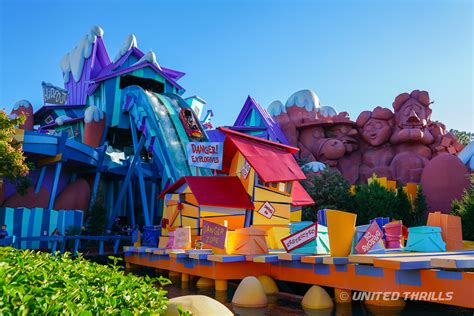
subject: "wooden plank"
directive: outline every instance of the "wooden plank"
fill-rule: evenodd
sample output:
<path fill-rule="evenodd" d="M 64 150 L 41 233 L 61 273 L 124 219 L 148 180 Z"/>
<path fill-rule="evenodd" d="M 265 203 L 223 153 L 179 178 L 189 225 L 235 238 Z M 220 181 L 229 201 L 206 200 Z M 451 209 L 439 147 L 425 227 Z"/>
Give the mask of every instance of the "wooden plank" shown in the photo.
<path fill-rule="evenodd" d="M 183 252 L 173 252 L 169 254 L 169 257 L 174 258 L 187 258 L 188 256 L 189 255 Z"/>
<path fill-rule="evenodd" d="M 185 253 L 185 250 L 183 249 L 166 249 L 165 252 L 165 254 L 171 254 L 169 255 L 173 254 L 180 253 Z"/>
<path fill-rule="evenodd" d="M 431 261 L 431 265 L 433 268 L 437 268 L 460 269 L 474 269 L 474 255 L 461 255 L 459 256 L 451 256 L 432 258 Z"/>
<path fill-rule="evenodd" d="M 203 254 L 212 254 L 212 249 L 188 249 L 190 250 L 185 250 L 185 253 L 190 254 L 196 253 L 198 254 L 202 253 Z"/>
<path fill-rule="evenodd" d="M 242 255 L 208 255 L 207 260 L 211 261 L 222 262 L 235 262 L 246 261 L 246 256 Z"/>
<path fill-rule="evenodd" d="M 278 256 L 279 260 L 294 261 L 300 261 L 301 257 L 305 256 L 305 254 L 286 253 L 285 253 L 279 253 Z"/>
<path fill-rule="evenodd" d="M 405 257 L 412 257 L 435 256 L 458 255 L 465 255 L 474 254 L 474 250 L 462 250 L 464 251 L 442 252 L 432 252 L 428 253 L 416 252 L 401 252 L 381 254 L 365 254 L 349 255 L 349 262 L 356 263 L 369 264 L 373 264 L 374 259 L 388 258 Z"/>
<path fill-rule="evenodd" d="M 325 254 L 323 255 L 318 255 L 304 256 L 300 259 L 302 263 L 320 264 L 323 263 L 323 258 L 328 257 L 331 255 Z"/>
<path fill-rule="evenodd" d="M 160 248 L 156 249 L 152 252 L 154 253 L 152 254 L 163 255 L 165 254 L 165 250 L 167 249 L 158 249 Z"/>
<path fill-rule="evenodd" d="M 212 254 L 204 253 L 189 253 L 189 258 L 190 258 L 198 260 L 207 260 L 208 256 Z"/>
<path fill-rule="evenodd" d="M 253 257 L 253 262 L 262 263 L 276 262 L 279 261 L 278 255 L 258 255 Z"/>
<path fill-rule="evenodd" d="M 339 265 L 348 264 L 349 262 L 348 257 L 337 257 L 325 256 L 327 257 L 323 257 L 322 263 L 325 264 L 332 264 Z"/>
<path fill-rule="evenodd" d="M 375 258 L 372 264 L 376 267 L 386 268 L 396 270 L 411 270 L 426 269 L 431 268 L 431 262 L 432 256 L 428 256 L 416 257 L 413 256 L 409 257 L 385 258 Z"/>

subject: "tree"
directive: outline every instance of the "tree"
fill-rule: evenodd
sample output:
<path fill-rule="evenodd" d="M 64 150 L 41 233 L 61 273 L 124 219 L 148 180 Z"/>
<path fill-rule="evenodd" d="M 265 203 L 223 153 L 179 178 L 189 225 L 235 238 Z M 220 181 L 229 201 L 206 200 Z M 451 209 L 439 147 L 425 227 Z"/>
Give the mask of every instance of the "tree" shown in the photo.
<path fill-rule="evenodd" d="M 425 196 L 424 195 L 423 190 L 421 185 L 418 185 L 416 197 L 414 203 L 414 210 L 412 216 L 412 226 L 420 226 L 425 224 L 426 222 L 426 216 L 428 212 L 428 207 Z"/>
<path fill-rule="evenodd" d="M 463 239 L 474 241 L 474 176 L 471 176 L 471 183 L 468 189 L 465 190 L 463 195 L 460 200 L 455 200 L 452 205 L 452 214 L 461 217 L 463 235 Z"/>
<path fill-rule="evenodd" d="M 413 226 L 413 213 L 414 213 L 411 202 L 410 201 L 406 192 L 404 191 L 402 186 L 397 187 L 397 195 L 396 193 L 398 205 L 397 207 L 395 220 L 396 219 L 402 220 L 403 224 L 406 226 Z"/>
<path fill-rule="evenodd" d="M 310 175 L 306 181 L 302 183 L 302 185 L 315 202 L 315 205 L 309 206 L 303 208 L 303 220 L 317 221 L 317 211 L 320 209 L 333 209 L 351 212 L 353 197 L 350 192 L 350 184 L 339 172 L 326 169 L 316 174 Z"/>
<path fill-rule="evenodd" d="M 4 111 L 0 109 L 0 179 L 3 178 L 16 185 L 19 193 L 25 193 L 30 181 L 26 176 L 29 172 L 31 166 L 25 162 L 26 158 L 23 154 L 22 145 L 14 139 L 15 131 L 15 127 L 23 123 L 25 119 L 23 115 L 16 118 L 10 119 Z"/>
<path fill-rule="evenodd" d="M 474 140 L 474 133 L 456 130 L 454 129 L 450 129 L 449 132 L 451 133 L 458 139 L 459 143 L 460 143 L 465 146 Z"/>

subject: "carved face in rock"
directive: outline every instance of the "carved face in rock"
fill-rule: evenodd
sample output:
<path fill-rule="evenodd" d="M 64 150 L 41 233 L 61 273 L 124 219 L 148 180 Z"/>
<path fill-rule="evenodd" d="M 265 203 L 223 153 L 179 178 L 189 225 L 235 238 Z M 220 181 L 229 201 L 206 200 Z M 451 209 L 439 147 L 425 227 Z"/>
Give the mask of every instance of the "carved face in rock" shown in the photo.
<path fill-rule="evenodd" d="M 358 133 L 356 129 L 350 124 L 344 123 L 339 123 L 341 124 L 336 124 L 330 127 L 326 130 L 326 134 L 329 138 L 336 139 L 342 142 L 344 145 L 346 153 L 350 153 L 358 149 L 359 145 L 356 137 Z"/>
<path fill-rule="evenodd" d="M 395 131 L 392 137 L 391 142 L 395 144 L 407 142 L 419 142 L 424 144 L 428 144 L 432 143 L 434 139 L 433 137 L 426 127 L 430 124 L 431 113 L 429 96 L 428 92 L 424 91 L 414 90 L 410 94 L 406 93 L 401 94 L 395 98 L 393 105 L 395 112 Z"/>
<path fill-rule="evenodd" d="M 411 98 L 405 102 L 395 114 L 396 125 L 402 128 L 416 129 L 420 129 L 426 127 L 430 116 L 425 106 L 423 106 L 417 99 Z"/>
<path fill-rule="evenodd" d="M 373 111 L 365 111 L 361 113 L 357 119 L 357 123 L 358 129 L 362 139 L 366 142 L 373 146 L 379 146 L 387 142 L 390 138 L 392 134 L 393 124 L 393 113 L 389 109 L 380 107 L 376 107 Z"/>

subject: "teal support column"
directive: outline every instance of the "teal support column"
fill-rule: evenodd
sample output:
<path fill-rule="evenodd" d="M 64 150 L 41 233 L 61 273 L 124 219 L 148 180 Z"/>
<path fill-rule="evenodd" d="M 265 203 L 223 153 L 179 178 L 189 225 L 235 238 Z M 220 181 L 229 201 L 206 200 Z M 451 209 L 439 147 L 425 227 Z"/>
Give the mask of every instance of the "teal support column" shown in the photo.
<path fill-rule="evenodd" d="M 48 205 L 48 209 L 53 209 L 54 203 L 54 202 L 56 195 L 59 179 L 62 166 L 62 162 L 60 160 L 56 165 L 54 178 L 49 201 Z"/>

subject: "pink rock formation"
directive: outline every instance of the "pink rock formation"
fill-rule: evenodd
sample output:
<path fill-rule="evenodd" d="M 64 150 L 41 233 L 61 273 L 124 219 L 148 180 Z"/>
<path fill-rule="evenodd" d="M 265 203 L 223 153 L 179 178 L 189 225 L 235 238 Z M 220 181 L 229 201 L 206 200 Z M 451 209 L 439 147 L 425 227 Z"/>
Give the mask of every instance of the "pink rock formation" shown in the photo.
<path fill-rule="evenodd" d="M 427 91 L 414 90 L 410 93 L 402 93 L 395 98 L 393 105 L 394 112 L 387 108 L 377 107 L 372 111 L 363 111 L 358 117 L 356 123 L 352 122 L 346 112 L 337 113 L 329 107 L 322 113 L 318 97 L 306 90 L 302 90 L 292 95 L 284 107 L 281 102 L 269 108 L 270 114 L 280 123 L 284 134 L 293 146 L 297 145 L 301 149 L 298 158 L 310 162 L 317 161 L 340 171 L 350 183 L 366 183 L 368 178 L 375 174 L 380 177 L 386 177 L 391 180 L 397 180 L 399 184 L 414 183 L 422 183 L 427 186 L 426 195 L 432 209 L 446 211 L 448 210 L 453 197 L 457 197 L 469 183 L 465 179 L 468 172 L 461 161 L 456 156 L 463 148 L 454 135 L 446 131 L 446 127 L 441 123 L 431 121 L 431 102 Z M 446 185 L 451 176 L 457 179 L 452 185 L 443 189 L 446 194 L 437 194 L 437 190 Z"/>
<path fill-rule="evenodd" d="M 33 185 L 27 189 L 26 194 L 22 196 L 17 192 L 15 193 L 4 202 L 3 206 L 8 207 L 22 207 L 31 208 L 36 207 L 43 208 L 47 208 L 49 200 L 50 195 L 49 190 L 44 187 L 41 187 L 38 193 L 34 193 L 35 189 Z"/>

